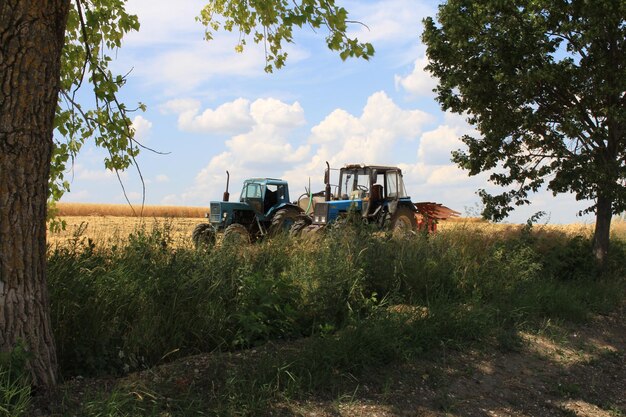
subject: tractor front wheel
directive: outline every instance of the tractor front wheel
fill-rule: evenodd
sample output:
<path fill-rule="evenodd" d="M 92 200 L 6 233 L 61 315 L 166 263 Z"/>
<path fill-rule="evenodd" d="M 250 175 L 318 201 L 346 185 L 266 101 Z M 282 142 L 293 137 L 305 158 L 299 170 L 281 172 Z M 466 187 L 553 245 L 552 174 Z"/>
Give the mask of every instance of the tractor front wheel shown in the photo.
<path fill-rule="evenodd" d="M 406 236 L 417 230 L 417 224 L 414 212 L 409 208 L 405 206 L 399 206 L 391 219 L 391 229 L 394 236 Z"/>
<path fill-rule="evenodd" d="M 215 245 L 216 241 L 216 236 L 213 227 L 208 223 L 197 224 L 192 233 L 192 240 L 196 248 L 211 247 Z"/>
<path fill-rule="evenodd" d="M 278 210 L 276 212 L 272 218 L 270 229 L 270 236 L 276 236 L 283 233 L 288 233 L 292 227 L 299 218 L 301 213 L 297 208 L 288 206 Z"/>
<path fill-rule="evenodd" d="M 249 244 L 251 240 L 250 234 L 246 227 L 241 224 L 233 223 L 226 228 L 223 235 L 223 245 L 232 245 L 237 246 Z"/>

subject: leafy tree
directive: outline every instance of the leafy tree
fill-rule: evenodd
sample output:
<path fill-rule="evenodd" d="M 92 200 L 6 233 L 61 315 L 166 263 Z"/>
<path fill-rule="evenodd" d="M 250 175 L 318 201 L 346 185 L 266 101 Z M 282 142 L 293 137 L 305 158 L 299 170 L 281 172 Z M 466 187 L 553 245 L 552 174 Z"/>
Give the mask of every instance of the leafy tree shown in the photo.
<path fill-rule="evenodd" d="M 46 214 L 48 197 L 56 201 L 69 187 L 62 174 L 89 137 L 109 152 L 104 166 L 115 171 L 132 166 L 141 146 L 135 140 L 129 117 L 131 110 L 116 98 L 126 78 L 108 70 L 111 51 L 120 47 L 124 34 L 139 27 L 138 18 L 125 12 L 125 0 L 3 0 L 0 4 L 0 351 L 10 351 L 22 341 L 30 353 L 29 367 L 35 383 L 46 389 L 56 382 L 56 356 L 50 323 L 46 277 Z M 220 26 L 215 16 L 223 14 L 225 30 L 240 29 L 241 41 L 236 49 L 242 50 L 247 35 L 253 34 L 255 42 L 264 42 L 268 51 L 266 71 L 284 65 L 286 57 L 282 44 L 292 41 L 293 28 L 307 25 L 316 28 L 324 27 L 328 30 L 327 45 L 345 58 L 352 56 L 367 58 L 373 54 L 373 47 L 346 36 L 348 20 L 346 10 L 336 6 L 334 0 L 298 0 L 290 3 L 280 0 L 211 0 L 201 12 L 200 21 L 208 26 L 207 37 Z M 85 107 L 76 99 L 80 88 L 89 88 L 93 95 L 93 108 Z M 64 140 L 54 139 L 55 128 Z"/>
<path fill-rule="evenodd" d="M 482 136 L 462 138 L 468 150 L 454 152 L 453 160 L 472 175 L 489 170 L 491 181 L 508 189 L 500 195 L 492 195 L 484 190 L 479 191 L 485 205 L 484 216 L 496 220 L 504 218 L 516 206 L 529 203 L 527 196 L 545 186 L 555 194 L 573 192 L 578 200 L 590 199 L 595 202 L 583 212 L 596 212 L 596 221 L 593 252 L 601 264 L 608 250 L 611 216 L 626 209 L 626 137 L 626 51 L 624 47 L 626 36 L 626 2 L 622 0 L 535 0 L 487 1 L 449 0 L 439 7 L 437 19 L 427 18 L 422 36 L 430 63 L 426 68 L 439 79 L 437 98 L 443 109 L 466 115 Z"/>

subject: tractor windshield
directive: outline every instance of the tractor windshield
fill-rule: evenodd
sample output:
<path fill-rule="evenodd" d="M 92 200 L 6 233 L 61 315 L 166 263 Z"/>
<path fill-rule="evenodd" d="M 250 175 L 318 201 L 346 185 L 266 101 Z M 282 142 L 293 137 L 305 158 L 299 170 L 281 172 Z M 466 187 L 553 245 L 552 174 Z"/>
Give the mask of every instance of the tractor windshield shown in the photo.
<path fill-rule="evenodd" d="M 262 188 L 260 184 L 256 183 L 248 183 L 243 188 L 241 196 L 240 201 L 244 201 L 251 198 L 258 199 L 262 198 Z"/>
<path fill-rule="evenodd" d="M 253 210 L 259 214 L 264 213 L 264 208 L 263 197 L 264 187 L 262 184 L 251 182 L 245 183 L 241 193 L 240 202 L 243 202 L 249 205 Z"/>
<path fill-rule="evenodd" d="M 364 197 L 369 192 L 370 184 L 370 174 L 369 170 L 363 169 L 357 169 L 353 170 L 342 170 L 340 176 L 339 193 L 340 199 L 359 199 Z"/>

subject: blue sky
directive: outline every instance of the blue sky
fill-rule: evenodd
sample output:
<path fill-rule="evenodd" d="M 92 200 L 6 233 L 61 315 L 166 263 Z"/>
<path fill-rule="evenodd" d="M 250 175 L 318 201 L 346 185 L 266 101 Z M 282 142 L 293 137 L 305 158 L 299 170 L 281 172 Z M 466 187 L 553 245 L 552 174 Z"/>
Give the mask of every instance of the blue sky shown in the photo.
<path fill-rule="evenodd" d="M 119 74 L 132 70 L 121 97 L 130 107 L 140 101 L 147 105 L 148 111 L 132 116 L 137 138 L 148 147 L 167 153 L 161 156 L 144 150 L 138 159 L 146 187 L 146 204 L 162 205 L 208 206 L 209 201 L 220 199 L 225 185 L 226 169 L 231 173 L 231 195 L 238 195 L 243 178 L 263 176 L 288 179 L 293 200 L 300 195 L 310 178 L 314 191 L 323 189 L 322 178 L 326 160 L 334 167 L 356 162 L 397 165 L 403 169 L 407 191 L 415 201 L 436 201 L 462 212 L 475 208 L 480 201 L 475 193 L 478 188 L 495 189 L 486 182 L 486 175 L 471 177 L 450 162 L 451 151 L 461 148 L 460 136 L 474 131 L 461 116 L 443 113 L 434 99 L 435 81 L 422 70 L 426 61 L 420 38 L 423 17 L 435 15 L 437 2 L 414 0 L 356 0 L 340 2 L 350 11 L 350 19 L 364 22 L 368 28 L 356 24 L 350 29 L 360 40 L 373 42 L 377 54 L 369 61 L 351 60 L 344 62 L 326 47 L 323 32 L 301 31 L 295 35 L 295 44 L 288 47 L 289 57 L 285 68 L 266 75 L 263 49 L 251 41 L 243 53 L 235 53 L 238 34 L 218 33 L 211 42 L 203 41 L 204 28 L 194 20 L 203 6 L 203 1 L 129 0 L 127 9 L 138 15 L 141 25 L 139 32 L 128 35 L 112 66 Z M 105 203 L 121 203 L 125 201 L 115 175 L 105 170 L 102 162 L 105 152 L 86 144 L 69 174 L 72 189 L 61 201 Z M 576 217 L 576 212 L 586 206 L 567 194 L 553 198 L 551 193 L 541 192 L 533 197 L 533 205 L 516 211 L 507 221 L 523 222 L 539 209 L 549 214 L 545 219 L 553 223 L 590 222 L 590 217 Z M 142 187 L 136 172 L 132 168 L 121 176 L 131 202 L 140 204 Z"/>

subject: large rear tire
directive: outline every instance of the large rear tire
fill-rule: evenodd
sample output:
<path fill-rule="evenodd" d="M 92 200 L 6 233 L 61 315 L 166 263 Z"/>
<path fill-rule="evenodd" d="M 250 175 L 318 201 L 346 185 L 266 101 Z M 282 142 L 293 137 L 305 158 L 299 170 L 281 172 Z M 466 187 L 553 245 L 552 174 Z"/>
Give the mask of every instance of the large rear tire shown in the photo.
<path fill-rule="evenodd" d="M 311 217 L 304 215 L 300 215 L 291 227 L 289 232 L 290 236 L 294 237 L 298 237 L 302 234 L 303 230 L 307 228 L 307 227 L 313 223 Z"/>
<path fill-rule="evenodd" d="M 224 232 L 222 244 L 227 245 L 240 246 L 250 244 L 251 240 L 250 234 L 246 227 L 241 224 L 233 223 L 226 228 Z"/>
<path fill-rule="evenodd" d="M 411 235 L 417 231 L 417 223 L 416 219 L 415 214 L 411 209 L 405 206 L 399 206 L 396 211 L 392 217 L 391 224 L 391 230 L 393 235 L 400 237 Z"/>
<path fill-rule="evenodd" d="M 322 239 L 327 228 L 319 225 L 312 224 L 307 226 L 302 230 L 301 235 L 302 239 L 308 242 L 316 242 Z"/>
<path fill-rule="evenodd" d="M 269 231 L 271 236 L 277 236 L 277 235 L 289 233 L 291 228 L 299 218 L 301 214 L 300 210 L 296 208 L 291 206 L 287 206 L 277 211 L 272 218 L 270 229 Z"/>
<path fill-rule="evenodd" d="M 196 248 L 211 247 L 215 245 L 216 241 L 216 236 L 213 227 L 208 223 L 197 224 L 192 233 L 192 240 Z"/>

